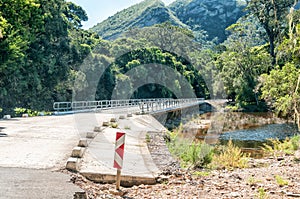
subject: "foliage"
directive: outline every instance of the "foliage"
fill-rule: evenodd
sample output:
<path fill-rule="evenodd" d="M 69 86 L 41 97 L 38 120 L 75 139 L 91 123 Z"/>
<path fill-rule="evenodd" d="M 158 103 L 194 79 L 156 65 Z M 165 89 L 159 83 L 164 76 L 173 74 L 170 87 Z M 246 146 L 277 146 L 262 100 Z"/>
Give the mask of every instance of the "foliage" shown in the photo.
<path fill-rule="evenodd" d="M 217 67 L 220 71 L 220 75 L 222 79 L 224 84 L 224 88 L 227 93 L 229 99 L 232 99 L 238 103 L 242 106 L 248 102 L 256 102 L 258 105 L 258 94 L 255 90 L 258 80 L 259 75 L 267 72 L 271 65 L 270 58 L 264 49 L 260 47 L 244 48 L 243 40 L 238 43 L 235 43 L 227 50 L 225 52 L 221 53 L 216 62 Z"/>
<path fill-rule="evenodd" d="M 146 138 L 145 138 L 147 143 L 150 143 L 151 139 L 150 135 L 148 134 L 146 134 Z"/>
<path fill-rule="evenodd" d="M 205 177 L 210 175 L 210 172 L 204 171 L 195 171 L 191 174 L 194 176 L 199 177 Z"/>
<path fill-rule="evenodd" d="M 285 186 L 289 184 L 289 182 L 281 177 L 282 176 L 277 175 L 276 174 L 275 179 L 277 183 L 280 187 Z"/>
<path fill-rule="evenodd" d="M 118 123 L 113 122 L 109 125 L 113 128 L 117 128 L 118 127 Z"/>
<path fill-rule="evenodd" d="M 258 190 L 258 198 L 261 199 L 268 199 L 269 197 L 267 193 L 266 193 L 264 188 L 262 187 L 261 186 Z"/>
<path fill-rule="evenodd" d="M 281 68 L 277 67 L 276 69 L 272 70 L 270 74 L 263 74 L 260 80 L 262 85 L 263 85 L 261 89 L 262 93 L 262 97 L 273 107 L 278 115 L 286 118 L 291 117 L 298 112 L 300 103 L 300 91 L 299 86 L 300 76 L 300 70 L 292 63 L 287 63 Z M 294 117 L 299 119 L 299 114 Z M 298 124 L 299 126 L 299 121 Z"/>
<path fill-rule="evenodd" d="M 253 177 L 251 177 L 247 179 L 247 183 L 251 186 L 252 186 L 259 182 L 263 182 L 262 181 Z"/>
<path fill-rule="evenodd" d="M 235 168 L 246 168 L 248 165 L 249 155 L 243 153 L 239 147 L 234 146 L 234 145 L 230 139 L 226 147 L 222 150 L 217 153 L 213 156 L 212 165 L 210 166 L 220 169 L 227 169 L 231 170 Z"/>
<path fill-rule="evenodd" d="M 50 115 L 53 113 L 49 112 L 44 112 L 46 111 L 41 112 L 29 109 L 24 108 L 20 108 L 18 107 L 14 109 L 14 115 L 12 115 L 16 117 L 20 117 L 24 114 L 28 114 L 29 117 L 37 116 L 41 116 Z"/>
<path fill-rule="evenodd" d="M 211 162 L 213 153 L 212 149 L 213 148 L 208 145 L 204 143 L 200 143 L 192 142 L 179 136 L 178 133 L 171 132 L 170 135 L 170 142 L 167 143 L 169 150 L 173 156 L 178 157 L 183 167 L 189 167 L 200 168 L 204 167 L 210 163 Z"/>
<path fill-rule="evenodd" d="M 289 9 L 295 2 L 294 0 L 271 0 L 273 1 L 267 0 L 251 0 L 248 4 L 247 8 L 251 14 L 253 14 L 258 20 L 262 26 L 265 30 L 269 39 L 270 49 L 269 53 L 273 58 L 273 64 L 275 64 L 276 55 L 275 50 L 275 42 L 280 42 L 283 37 L 282 30 L 282 29 L 286 28 L 287 21 L 286 20 L 286 16 L 288 15 Z"/>
<path fill-rule="evenodd" d="M 262 148 L 264 152 L 265 153 L 273 156 L 276 158 L 279 156 L 283 156 L 287 154 L 289 155 L 294 153 L 300 146 L 299 142 L 300 140 L 300 136 L 298 135 L 291 138 L 286 138 L 285 140 L 281 141 L 278 139 L 270 139 L 270 144 L 267 144 L 265 143 Z"/>
<path fill-rule="evenodd" d="M 51 110 L 53 101 L 66 100 L 70 100 L 71 96 L 70 91 L 72 88 L 72 84 L 69 78 L 71 73 L 87 54 L 86 52 L 82 51 L 82 46 L 86 45 L 93 46 L 94 42 L 93 35 L 80 29 L 81 24 L 81 20 L 88 20 L 85 11 L 72 3 L 61 0 L 53 0 L 49 1 L 39 0 L 25 0 L 11 1 L 3 0 L 0 4 L 0 78 L 0 105 L 3 109 L 3 113 L 8 114 L 13 114 L 14 107 L 25 107 L 26 109 L 43 110 Z"/>
<path fill-rule="evenodd" d="M 93 27 L 92 30 L 96 32 L 100 35 L 105 39 L 115 39 L 123 33 L 128 30 L 133 29 L 137 27 L 146 27 L 161 23 L 168 22 L 179 27 L 188 27 L 179 20 L 179 19 L 175 17 L 171 11 L 165 7 L 165 6 L 161 1 L 157 0 L 153 0 L 151 1 L 143 1 L 119 12 Z M 147 19 L 151 18 L 151 20 Z"/>
<path fill-rule="evenodd" d="M 300 125 L 299 104 L 300 65 L 299 10 L 287 9 L 293 5 L 295 1 L 273 0 L 253 0 L 248 3 L 248 15 L 236 21 L 228 21 L 226 41 L 218 46 L 207 40 L 214 36 L 196 18 L 186 19 L 189 13 L 178 12 L 187 6 L 195 6 L 185 1 L 176 2 L 167 8 L 161 1 L 144 1 L 137 5 L 123 11 L 103 22 L 103 29 L 115 39 L 111 42 L 102 40 L 97 33 L 81 29 L 81 22 L 88 20 L 85 11 L 74 3 L 61 0 L 21 0 L 15 1 L 1 0 L 0 8 L 0 106 L 3 110 L 0 114 L 14 114 L 14 107 L 23 107 L 27 110 L 51 110 L 54 101 L 109 99 L 113 96 L 121 98 L 125 96 L 129 98 L 162 97 L 178 97 L 175 92 L 193 91 L 197 97 L 214 98 L 229 98 L 236 102 L 236 107 L 241 108 L 249 105 L 261 106 L 265 100 L 280 116 L 294 119 Z M 139 29 L 132 26 L 138 19 L 150 28 Z M 160 13 L 151 23 L 143 17 L 155 14 Z M 126 29 L 130 31 L 123 37 L 117 38 L 118 33 Z M 140 79 L 151 83 L 138 86 Z M 187 81 L 184 85 L 180 80 L 181 76 Z M 235 4 L 238 9 L 246 5 Z M 154 78 L 160 79 L 160 83 L 155 83 Z M 234 14 L 242 16 L 241 10 Z M 175 72 L 172 79 L 169 71 Z M 113 29 L 121 25 L 121 30 Z M 178 20 L 182 19 L 189 27 Z M 170 10 L 176 10 L 176 16 Z M 198 148 L 194 146 L 196 153 Z"/>

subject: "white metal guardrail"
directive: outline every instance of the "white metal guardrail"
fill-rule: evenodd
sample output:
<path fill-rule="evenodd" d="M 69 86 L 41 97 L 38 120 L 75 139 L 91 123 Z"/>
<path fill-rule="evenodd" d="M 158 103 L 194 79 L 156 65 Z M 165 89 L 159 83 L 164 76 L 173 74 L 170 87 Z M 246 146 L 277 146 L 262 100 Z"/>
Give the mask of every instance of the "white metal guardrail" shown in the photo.
<path fill-rule="evenodd" d="M 89 101 L 85 101 L 63 102 L 55 102 L 53 105 L 53 109 L 58 112 L 71 112 L 69 113 L 82 112 L 94 111 L 105 110 L 109 109 L 122 108 L 139 107 L 142 113 L 156 112 L 157 111 L 178 107 L 179 108 L 185 106 L 189 106 L 199 104 L 200 102 L 204 102 L 204 98 L 185 98 L 181 99 L 159 98 L 155 98 L 153 99 L 138 99 L 116 100 L 111 100 Z"/>

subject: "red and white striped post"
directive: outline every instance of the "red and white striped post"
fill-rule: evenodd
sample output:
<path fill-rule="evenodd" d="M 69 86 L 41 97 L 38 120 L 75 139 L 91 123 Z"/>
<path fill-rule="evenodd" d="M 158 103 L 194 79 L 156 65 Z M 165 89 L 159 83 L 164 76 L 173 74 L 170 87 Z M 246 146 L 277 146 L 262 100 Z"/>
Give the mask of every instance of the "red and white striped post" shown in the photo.
<path fill-rule="evenodd" d="M 125 142 L 125 133 L 121 132 L 117 132 L 116 135 L 115 151 L 114 160 L 114 165 L 113 167 L 117 169 L 116 185 L 116 189 L 119 190 L 120 188 L 121 171 L 123 163 L 124 150 Z"/>

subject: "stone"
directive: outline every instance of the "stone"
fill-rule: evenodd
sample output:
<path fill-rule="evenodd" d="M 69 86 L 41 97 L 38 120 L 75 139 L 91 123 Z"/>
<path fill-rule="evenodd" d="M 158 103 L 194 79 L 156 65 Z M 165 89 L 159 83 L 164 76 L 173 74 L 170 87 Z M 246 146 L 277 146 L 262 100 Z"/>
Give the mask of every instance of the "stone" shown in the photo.
<path fill-rule="evenodd" d="M 236 198 L 242 196 L 237 192 L 232 192 L 228 195 L 230 195 L 230 197 L 232 197 Z"/>
<path fill-rule="evenodd" d="M 88 197 L 86 192 L 75 192 L 74 197 L 74 199 L 87 199 Z"/>
<path fill-rule="evenodd" d="M 127 117 L 132 117 L 133 116 L 130 112 L 129 114 L 128 112 Z"/>
<path fill-rule="evenodd" d="M 23 119 L 24 118 L 28 118 L 30 116 L 27 114 L 22 114 Z"/>
<path fill-rule="evenodd" d="M 111 117 L 110 122 L 116 122 L 118 120 L 116 118 L 112 118 Z"/>
<path fill-rule="evenodd" d="M 300 150 L 297 150 L 295 153 L 295 157 L 294 155 L 295 159 L 296 160 L 300 160 Z"/>
<path fill-rule="evenodd" d="M 109 193 L 116 196 L 124 196 L 127 192 L 126 191 L 118 190 L 111 189 L 110 188 Z"/>
<path fill-rule="evenodd" d="M 8 120 L 11 119 L 11 115 L 4 115 L 3 118 L 4 119 Z"/>
<path fill-rule="evenodd" d="M 105 121 L 107 122 L 103 122 L 102 126 L 108 127 L 109 126 L 109 122 Z"/>
<path fill-rule="evenodd" d="M 79 163 L 78 158 L 74 158 L 72 157 L 67 160 L 66 169 L 72 171 L 78 171 L 79 169 L 79 165 L 78 165 Z"/>
<path fill-rule="evenodd" d="M 85 138 L 81 138 L 79 141 L 78 146 L 81 147 L 87 147 L 88 146 L 87 139 Z"/>
<path fill-rule="evenodd" d="M 104 130 L 103 126 L 95 126 L 94 131 L 95 132 L 102 132 Z"/>
<path fill-rule="evenodd" d="M 72 156 L 73 157 L 82 158 L 85 151 L 85 148 L 81 147 L 74 147 L 72 151 L 71 157 Z"/>
<path fill-rule="evenodd" d="M 86 137 L 86 138 L 93 139 L 95 137 L 95 133 L 93 132 L 87 132 Z"/>
<path fill-rule="evenodd" d="M 119 118 L 120 119 L 125 119 L 125 116 L 124 115 L 120 115 Z"/>

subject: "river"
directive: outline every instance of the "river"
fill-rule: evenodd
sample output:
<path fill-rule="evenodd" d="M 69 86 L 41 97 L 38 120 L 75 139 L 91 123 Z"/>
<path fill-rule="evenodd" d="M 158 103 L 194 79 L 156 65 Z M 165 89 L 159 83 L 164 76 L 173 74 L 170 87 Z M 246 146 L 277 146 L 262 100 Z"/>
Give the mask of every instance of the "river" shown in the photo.
<path fill-rule="evenodd" d="M 254 157 L 261 157 L 261 148 L 264 143 L 268 143 L 270 138 L 282 140 L 288 137 L 291 137 L 300 133 L 297 129 L 297 126 L 279 118 L 275 117 L 270 113 L 217 113 L 215 114 L 211 114 L 201 115 L 185 124 L 183 126 L 182 134 L 186 137 L 196 140 L 204 141 L 210 144 L 225 144 L 231 139 L 235 145 L 241 147 L 243 151 L 248 152 Z"/>

